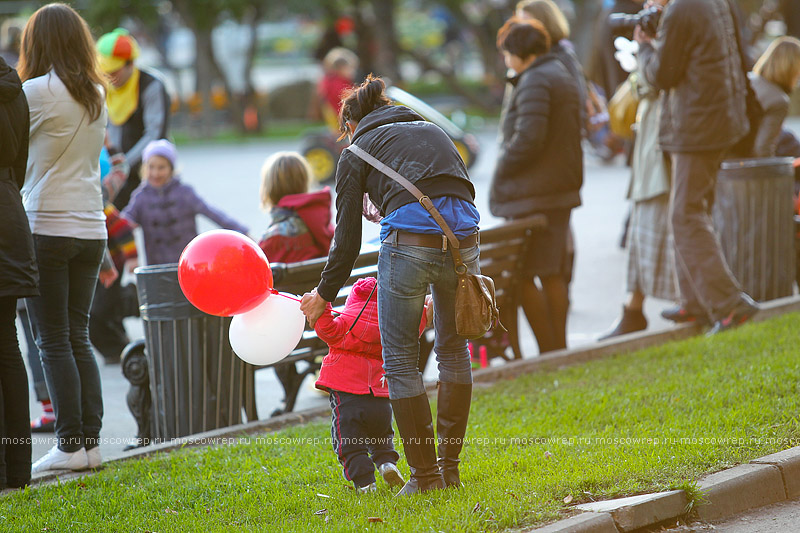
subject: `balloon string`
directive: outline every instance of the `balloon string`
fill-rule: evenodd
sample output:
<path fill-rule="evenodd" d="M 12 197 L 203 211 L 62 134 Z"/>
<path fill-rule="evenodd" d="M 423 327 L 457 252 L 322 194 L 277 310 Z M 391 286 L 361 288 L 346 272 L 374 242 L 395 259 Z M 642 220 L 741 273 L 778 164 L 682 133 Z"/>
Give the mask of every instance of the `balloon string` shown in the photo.
<path fill-rule="evenodd" d="M 286 294 L 282 293 L 272 287 L 269 291 L 272 294 L 278 295 L 291 300 L 298 302 L 302 302 L 302 300 Z M 333 312 L 339 315 L 345 316 L 351 318 L 358 318 L 356 314 L 342 312 L 334 309 Z M 368 325 L 378 326 L 378 322 L 371 321 L 367 319 L 363 319 Z"/>

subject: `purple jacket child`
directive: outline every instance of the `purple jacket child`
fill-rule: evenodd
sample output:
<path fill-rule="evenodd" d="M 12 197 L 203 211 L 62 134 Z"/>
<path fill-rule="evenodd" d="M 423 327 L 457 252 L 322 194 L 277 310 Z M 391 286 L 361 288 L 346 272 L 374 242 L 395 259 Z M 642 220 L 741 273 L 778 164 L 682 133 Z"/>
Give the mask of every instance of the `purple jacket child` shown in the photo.
<path fill-rule="evenodd" d="M 143 230 L 147 265 L 176 263 L 186 245 L 198 234 L 195 216 L 201 213 L 223 228 L 247 234 L 248 229 L 218 209 L 207 204 L 190 185 L 182 183 L 177 177 L 173 177 L 169 182 L 162 187 L 156 188 L 145 182 L 140 185 L 133 194 L 129 203 L 122 212 L 122 216 L 140 226 Z"/>

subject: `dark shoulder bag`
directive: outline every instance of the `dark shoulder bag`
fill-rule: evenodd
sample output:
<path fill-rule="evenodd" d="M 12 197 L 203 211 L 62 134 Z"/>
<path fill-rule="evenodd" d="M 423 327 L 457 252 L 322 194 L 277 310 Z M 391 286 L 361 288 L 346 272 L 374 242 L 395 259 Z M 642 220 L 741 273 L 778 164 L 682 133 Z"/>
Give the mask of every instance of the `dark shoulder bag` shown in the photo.
<path fill-rule="evenodd" d="M 459 241 L 433 204 L 430 198 L 422 193 L 415 185 L 395 171 L 353 143 L 347 148 L 354 154 L 384 174 L 402 185 L 417 198 L 420 203 L 431 215 L 441 228 L 447 238 L 454 263 L 455 271 L 458 277 L 458 284 L 455 297 L 455 317 L 457 334 L 468 339 L 476 339 L 482 337 L 492 328 L 498 325 L 505 330 L 499 320 L 499 311 L 496 303 L 494 282 L 490 277 L 478 274 L 471 274 L 460 256 Z"/>

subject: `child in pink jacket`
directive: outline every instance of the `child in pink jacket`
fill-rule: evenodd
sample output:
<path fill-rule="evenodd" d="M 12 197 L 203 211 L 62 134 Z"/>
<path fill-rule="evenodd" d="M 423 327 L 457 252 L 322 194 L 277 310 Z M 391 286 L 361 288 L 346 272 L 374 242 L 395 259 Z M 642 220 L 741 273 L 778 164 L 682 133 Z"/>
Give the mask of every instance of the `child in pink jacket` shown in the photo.
<path fill-rule="evenodd" d="M 314 326 L 318 337 L 329 345 L 330 352 L 324 357 L 316 387 L 329 393 L 332 412 L 332 424 L 331 431 L 334 451 L 343 467 L 344 478 L 353 482 L 358 493 L 372 492 L 376 490 L 375 467 L 390 486 L 402 486 L 405 482 L 396 466 L 399 456 L 393 445 L 392 412 L 382 364 L 382 350 L 378 325 L 376 278 L 370 277 L 358 280 L 353 286 L 341 314 L 335 316 L 330 304 Z M 420 333 L 424 330 L 428 312 L 423 313 Z M 425 308 L 432 310 L 430 302 Z"/>

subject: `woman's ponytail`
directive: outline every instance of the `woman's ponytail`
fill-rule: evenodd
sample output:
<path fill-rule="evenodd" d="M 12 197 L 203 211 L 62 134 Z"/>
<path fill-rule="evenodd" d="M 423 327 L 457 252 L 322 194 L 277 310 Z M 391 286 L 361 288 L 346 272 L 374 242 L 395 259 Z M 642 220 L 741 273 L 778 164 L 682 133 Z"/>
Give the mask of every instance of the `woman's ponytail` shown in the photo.
<path fill-rule="evenodd" d="M 391 103 L 391 101 L 385 94 L 386 85 L 382 79 L 369 74 L 361 85 L 347 91 L 342 98 L 342 104 L 339 116 L 339 129 L 341 134 L 339 140 L 343 139 L 349 132 L 347 121 L 357 123 L 366 115 L 378 108 Z"/>

